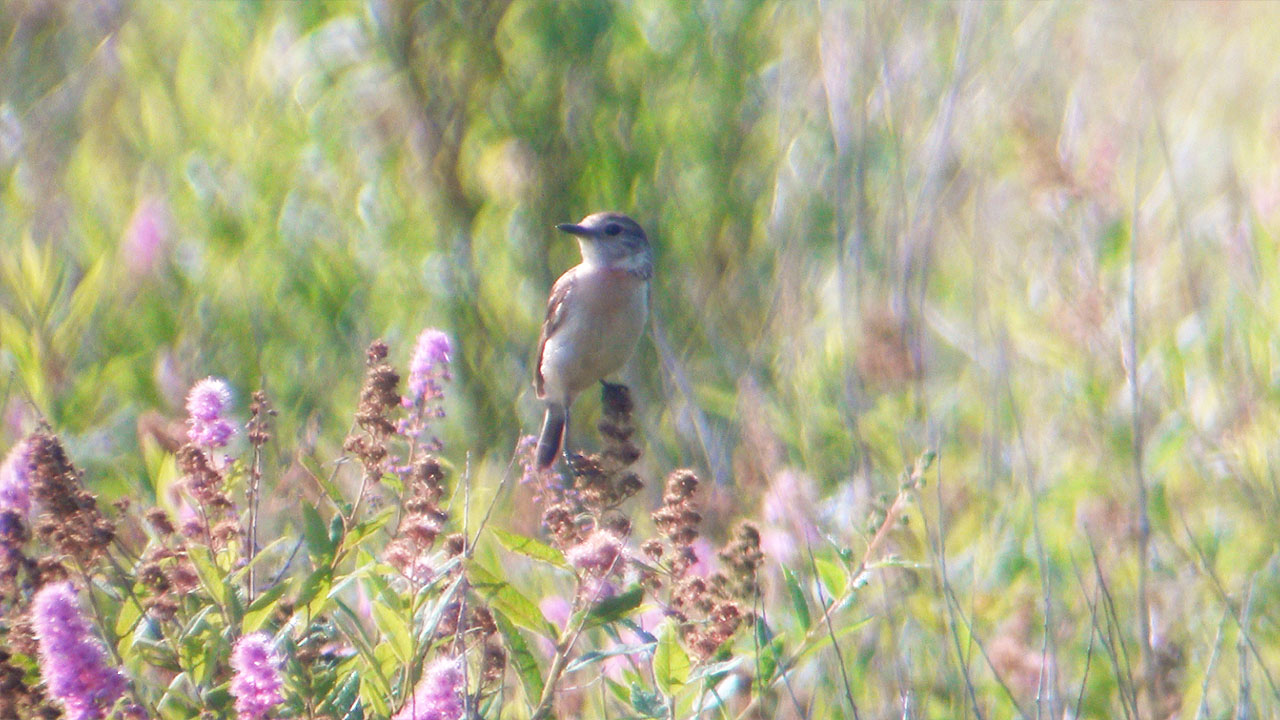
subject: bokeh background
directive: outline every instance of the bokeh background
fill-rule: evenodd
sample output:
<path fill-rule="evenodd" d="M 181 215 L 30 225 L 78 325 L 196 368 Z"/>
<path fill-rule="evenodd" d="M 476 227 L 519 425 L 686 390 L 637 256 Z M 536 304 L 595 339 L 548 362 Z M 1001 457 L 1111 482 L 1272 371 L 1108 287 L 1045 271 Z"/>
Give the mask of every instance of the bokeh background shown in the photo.
<path fill-rule="evenodd" d="M 871 717 L 1266 717 L 1280 712 L 1280 531 L 1280 344 L 1280 279 L 1275 232 L 1280 223 L 1280 6 L 1264 3 L 589 2 L 162 2 L 10 0 L 0 5 L 0 435 L 5 448 L 46 417 L 106 498 L 155 492 L 139 441 L 139 418 L 177 418 L 189 384 L 211 373 L 231 381 L 243 416 L 248 392 L 265 386 L 280 411 L 272 481 L 291 502 L 290 468 L 305 459 L 338 457 L 359 390 L 365 345 L 383 337 L 402 367 L 421 328 L 440 327 L 454 340 L 454 377 L 440 434 L 447 455 L 492 487 L 539 418 L 529 367 L 551 281 L 576 260 L 576 248 L 550 228 L 599 209 L 625 210 L 646 226 L 658 249 L 652 327 L 625 376 L 636 395 L 647 478 L 689 465 L 714 482 L 707 531 L 717 537 L 738 516 L 761 520 L 776 562 L 804 568 L 805 547 L 858 549 L 910 462 L 927 449 L 939 456 L 894 542 L 895 562 L 874 574 L 838 633 L 860 711 Z M 780 716 L 845 717 L 843 684 L 824 654 L 797 672 L 797 702 L 779 705 Z M 600 402 L 589 396 L 575 409 L 585 446 Z M 279 503 L 276 525 L 289 528 L 288 503 Z"/>

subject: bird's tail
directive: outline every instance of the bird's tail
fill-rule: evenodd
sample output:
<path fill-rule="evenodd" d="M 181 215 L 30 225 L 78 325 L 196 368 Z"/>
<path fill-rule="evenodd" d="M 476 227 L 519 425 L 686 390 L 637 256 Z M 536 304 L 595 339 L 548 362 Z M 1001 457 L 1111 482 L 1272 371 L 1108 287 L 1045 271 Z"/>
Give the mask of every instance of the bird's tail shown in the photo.
<path fill-rule="evenodd" d="M 568 422 L 568 411 L 566 406 L 556 403 L 552 403 L 547 406 L 542 427 L 536 449 L 536 461 L 538 469 L 545 469 L 554 464 L 556 457 L 561 451 Z"/>

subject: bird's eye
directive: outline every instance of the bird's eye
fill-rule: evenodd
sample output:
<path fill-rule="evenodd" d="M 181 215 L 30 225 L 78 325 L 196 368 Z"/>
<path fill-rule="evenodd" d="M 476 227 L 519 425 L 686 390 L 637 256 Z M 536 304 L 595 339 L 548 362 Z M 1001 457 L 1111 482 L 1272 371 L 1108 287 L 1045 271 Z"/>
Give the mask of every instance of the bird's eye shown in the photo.
<path fill-rule="evenodd" d="M 618 224 L 614 223 L 609 223 L 605 228 L 605 234 L 612 236 L 616 236 L 621 232 L 621 228 Z"/>

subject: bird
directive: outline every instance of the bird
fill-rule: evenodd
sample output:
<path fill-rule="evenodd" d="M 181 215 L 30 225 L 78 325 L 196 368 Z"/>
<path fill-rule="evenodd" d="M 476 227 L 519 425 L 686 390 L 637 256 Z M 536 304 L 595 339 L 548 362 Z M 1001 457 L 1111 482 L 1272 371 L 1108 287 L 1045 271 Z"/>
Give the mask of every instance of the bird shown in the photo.
<path fill-rule="evenodd" d="M 552 287 L 538 345 L 534 383 L 538 398 L 545 403 L 544 419 L 535 452 L 536 467 L 542 471 L 552 466 L 565 445 L 571 406 L 577 394 L 621 369 L 633 353 L 648 321 L 650 286 L 653 273 L 653 253 L 648 239 L 640 224 L 620 212 L 596 212 L 578 222 L 555 225 L 556 229 L 577 238 L 582 262 L 562 274 Z"/>

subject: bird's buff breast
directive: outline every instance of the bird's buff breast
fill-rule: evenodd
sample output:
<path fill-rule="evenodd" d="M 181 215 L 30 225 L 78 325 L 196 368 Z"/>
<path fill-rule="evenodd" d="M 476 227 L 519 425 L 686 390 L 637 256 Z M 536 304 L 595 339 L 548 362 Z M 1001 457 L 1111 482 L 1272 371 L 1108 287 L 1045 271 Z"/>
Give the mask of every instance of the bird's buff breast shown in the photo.
<path fill-rule="evenodd" d="M 647 322 L 648 308 L 648 284 L 646 280 L 618 270 L 594 269 L 576 273 L 567 300 L 569 304 L 563 326 L 547 340 L 542 359 L 542 370 L 547 386 L 547 396 L 571 398 L 594 383 L 620 370 L 632 354 Z"/>

